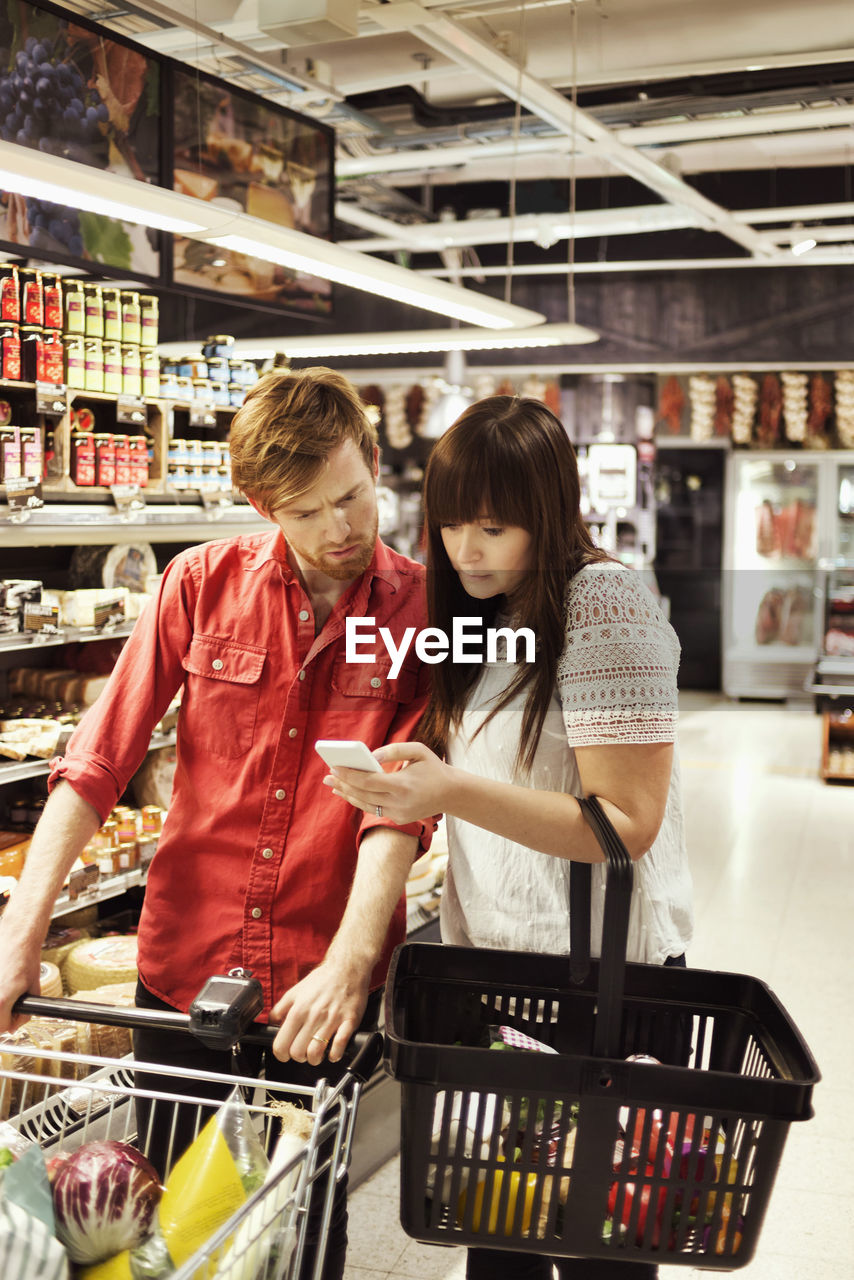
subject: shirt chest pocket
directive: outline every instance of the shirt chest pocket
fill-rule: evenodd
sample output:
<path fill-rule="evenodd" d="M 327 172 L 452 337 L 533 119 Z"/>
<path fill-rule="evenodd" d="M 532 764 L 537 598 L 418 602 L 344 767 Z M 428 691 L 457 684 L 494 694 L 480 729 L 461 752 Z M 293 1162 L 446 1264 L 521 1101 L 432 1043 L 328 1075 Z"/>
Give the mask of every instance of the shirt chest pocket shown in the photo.
<path fill-rule="evenodd" d="M 246 753 L 252 747 L 258 713 L 262 673 L 267 654 L 267 649 L 216 636 L 195 635 L 182 662 L 186 676 L 180 713 L 182 734 L 188 737 L 195 747 L 204 749 L 217 756 L 233 759 Z"/>
<path fill-rule="evenodd" d="M 391 675 L 392 659 L 384 650 L 364 662 L 347 662 L 343 655 L 336 660 L 332 674 L 332 688 L 335 693 L 348 699 L 363 698 L 403 704 L 411 702 L 416 695 L 417 673 L 415 668 L 404 664 L 396 677 Z"/>

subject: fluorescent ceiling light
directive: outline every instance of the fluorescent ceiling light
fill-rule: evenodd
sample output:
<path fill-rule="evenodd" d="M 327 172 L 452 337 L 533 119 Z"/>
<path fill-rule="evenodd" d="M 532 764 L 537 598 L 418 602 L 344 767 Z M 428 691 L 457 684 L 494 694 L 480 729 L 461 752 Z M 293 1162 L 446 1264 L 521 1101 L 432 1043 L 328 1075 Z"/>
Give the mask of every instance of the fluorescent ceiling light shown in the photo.
<path fill-rule="evenodd" d="M 67 186 L 57 182 L 41 180 L 35 176 L 15 171 L 3 166 L 0 170 L 0 189 L 36 199 L 44 202 L 81 209 L 104 216 L 134 223 L 140 223 L 158 230 L 190 236 L 204 229 L 204 224 L 160 212 L 152 208 L 143 210 L 137 202 L 132 204 L 122 200 L 105 197 L 89 191 L 81 192 L 77 186 Z M 16 145 L 3 143 L 3 147 Z"/>
<path fill-rule="evenodd" d="M 242 339 L 235 342 L 235 355 L 245 359 L 265 360 L 281 353 L 292 359 L 323 358 L 370 355 L 399 355 L 462 351 L 506 350 L 586 344 L 597 341 L 599 335 L 592 330 L 578 324 L 556 323 L 496 333 L 473 328 L 443 329 L 300 337 L 283 336 L 266 339 Z M 188 343 L 172 343 L 159 346 L 162 354 L 179 356 L 188 352 Z"/>
<path fill-rule="evenodd" d="M 403 267 L 299 231 L 276 225 L 190 196 L 8 142 L 0 141 L 0 189 L 183 235 L 417 307 L 469 324 L 500 330 L 541 324 L 543 314 L 443 281 L 425 278 Z"/>
<path fill-rule="evenodd" d="M 791 251 L 795 256 L 800 256 L 808 252 L 816 247 L 817 242 L 814 238 L 806 237 L 792 244 Z"/>

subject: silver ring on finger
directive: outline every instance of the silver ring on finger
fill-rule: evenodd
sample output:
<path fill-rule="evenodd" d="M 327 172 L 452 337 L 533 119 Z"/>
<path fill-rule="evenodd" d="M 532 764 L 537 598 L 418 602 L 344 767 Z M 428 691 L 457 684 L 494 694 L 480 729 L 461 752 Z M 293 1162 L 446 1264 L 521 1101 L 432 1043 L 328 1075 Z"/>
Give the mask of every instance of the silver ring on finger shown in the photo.
<path fill-rule="evenodd" d="M 376 817 L 381 818 L 383 817 L 383 809 L 381 805 L 375 805 L 375 811 Z"/>

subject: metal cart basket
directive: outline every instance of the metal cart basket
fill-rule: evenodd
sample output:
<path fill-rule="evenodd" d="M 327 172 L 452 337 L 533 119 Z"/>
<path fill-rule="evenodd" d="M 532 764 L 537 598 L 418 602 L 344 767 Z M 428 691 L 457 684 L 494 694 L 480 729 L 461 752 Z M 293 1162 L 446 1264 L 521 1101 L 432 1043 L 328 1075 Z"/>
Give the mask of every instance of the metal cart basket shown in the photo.
<path fill-rule="evenodd" d="M 131 1144 L 148 1157 L 150 1135 L 157 1130 L 163 1157 L 163 1134 L 169 1135 L 164 1171 L 166 1178 L 181 1152 L 171 1147 L 179 1115 L 198 1135 L 234 1086 L 240 1089 L 255 1132 L 266 1150 L 273 1149 L 278 1131 L 277 1098 L 302 1104 L 310 1114 L 310 1135 L 291 1158 L 279 1168 L 169 1274 L 178 1280 L 289 1280 L 300 1274 L 307 1241 L 310 1201 L 315 1224 L 314 1259 L 310 1278 L 319 1280 L 323 1267 L 335 1188 L 348 1169 L 360 1091 L 382 1054 L 382 1037 L 377 1033 L 364 1040 L 342 1079 L 333 1087 L 322 1079 L 315 1089 L 235 1074 L 217 1074 L 91 1054 L 15 1046 L 15 1067 L 0 1066 L 0 1115 L 25 1137 L 39 1144 L 47 1157 L 71 1152 L 92 1140 L 115 1140 Z M 134 1026 L 190 1027 L 187 1015 L 111 1007 L 78 1000 L 51 1000 L 26 996 L 16 1007 L 22 1012 L 89 1023 Z M 252 1023 L 244 1039 L 271 1042 L 277 1028 Z M 148 1119 L 144 1132 L 137 1132 L 137 1105 L 142 1102 Z M 145 1073 L 146 1088 L 137 1087 L 135 1072 Z M 219 1098 L 204 1096 L 214 1084 L 220 1092 Z"/>
<path fill-rule="evenodd" d="M 581 803 L 608 861 L 602 958 L 590 962 L 589 881 L 574 863 L 571 896 L 572 957 L 407 943 L 394 956 L 386 995 L 386 1068 L 402 1083 L 401 1220 L 406 1233 L 422 1241 L 547 1254 L 732 1270 L 746 1265 L 754 1254 L 790 1122 L 809 1118 L 817 1065 L 785 1010 L 762 981 L 737 974 L 625 963 L 632 870 L 630 858 L 596 800 Z M 494 1039 L 526 1044 L 528 1036 L 547 1051 L 495 1051 Z"/>

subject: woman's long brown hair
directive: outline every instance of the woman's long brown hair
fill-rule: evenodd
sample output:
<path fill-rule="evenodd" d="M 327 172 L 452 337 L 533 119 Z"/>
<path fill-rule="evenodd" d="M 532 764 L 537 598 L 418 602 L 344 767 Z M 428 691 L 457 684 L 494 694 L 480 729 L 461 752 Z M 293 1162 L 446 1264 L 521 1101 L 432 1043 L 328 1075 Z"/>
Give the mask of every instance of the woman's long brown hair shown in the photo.
<path fill-rule="evenodd" d="M 537 640 L 536 662 L 521 664 L 507 691 L 485 718 L 478 730 L 522 689 L 527 689 L 516 765 L 530 769 L 556 681 L 557 664 L 565 642 L 566 591 L 573 576 L 587 563 L 608 558 L 593 542 L 581 515 L 579 474 L 575 454 L 562 423 L 538 400 L 495 395 L 471 405 L 434 446 L 425 474 L 424 501 L 427 541 L 428 622 L 451 636 L 455 617 L 481 617 L 484 628 L 492 625 L 504 597 L 477 602 L 465 592 L 445 550 L 441 534 L 442 525 L 475 522 L 485 516 L 497 524 L 520 526 L 532 535 L 533 566 L 513 597 L 513 625 L 531 627 Z M 440 755 L 445 752 L 449 731 L 460 723 L 469 696 L 482 671 L 481 664 L 445 661 L 433 668 L 431 703 L 420 724 L 420 737 Z"/>

